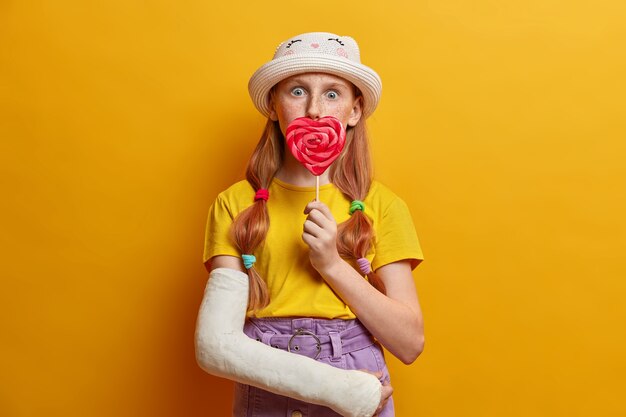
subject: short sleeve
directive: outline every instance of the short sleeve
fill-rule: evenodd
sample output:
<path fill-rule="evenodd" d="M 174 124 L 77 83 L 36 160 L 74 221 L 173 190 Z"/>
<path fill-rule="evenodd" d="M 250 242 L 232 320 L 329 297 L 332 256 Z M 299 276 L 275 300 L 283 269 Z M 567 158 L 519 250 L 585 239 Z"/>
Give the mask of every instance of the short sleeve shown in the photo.
<path fill-rule="evenodd" d="M 423 256 L 421 248 L 410 213 L 406 204 L 402 199 L 395 197 L 383 213 L 376 228 L 375 245 L 375 255 L 372 264 L 373 270 L 390 263 L 402 260 L 410 260 L 412 270 L 423 260 Z"/>
<path fill-rule="evenodd" d="M 206 226 L 203 261 L 204 263 L 216 255 L 223 255 L 240 256 L 230 236 L 230 230 L 234 217 L 226 201 L 221 194 L 220 194 L 210 208 L 208 214 Z"/>

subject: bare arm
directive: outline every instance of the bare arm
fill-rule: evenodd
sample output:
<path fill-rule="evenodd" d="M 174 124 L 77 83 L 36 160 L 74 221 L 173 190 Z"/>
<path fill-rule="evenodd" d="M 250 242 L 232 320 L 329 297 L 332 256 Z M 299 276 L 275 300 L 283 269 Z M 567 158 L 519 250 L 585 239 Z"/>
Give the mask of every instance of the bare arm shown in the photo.
<path fill-rule="evenodd" d="M 242 272 L 246 272 L 243 265 L 241 258 L 236 257 L 228 255 L 219 255 L 215 256 L 206 262 L 205 266 L 209 272 L 217 268 L 227 268 L 236 270 Z"/>
<path fill-rule="evenodd" d="M 310 249 L 310 259 L 312 264 L 337 294 L 341 297 L 373 335 L 395 356 L 405 363 L 412 363 L 423 350 L 424 340 L 422 315 L 408 260 L 391 263 L 380 268 L 376 271 L 386 286 L 387 294 L 382 294 L 373 287 L 353 268 L 339 257 L 336 247 L 336 223 L 327 206 L 319 202 L 313 202 L 308 205 L 305 212 L 309 215 L 304 226 L 303 239 Z"/>
<path fill-rule="evenodd" d="M 409 364 L 415 360 L 423 350 L 424 341 L 422 316 L 408 261 L 401 261 L 386 265 L 376 270 L 387 288 L 387 295 L 381 293 L 363 279 L 361 275 L 342 259 L 321 273 L 324 278 L 353 311 L 370 332 L 380 341 L 382 345 L 403 362 Z"/>

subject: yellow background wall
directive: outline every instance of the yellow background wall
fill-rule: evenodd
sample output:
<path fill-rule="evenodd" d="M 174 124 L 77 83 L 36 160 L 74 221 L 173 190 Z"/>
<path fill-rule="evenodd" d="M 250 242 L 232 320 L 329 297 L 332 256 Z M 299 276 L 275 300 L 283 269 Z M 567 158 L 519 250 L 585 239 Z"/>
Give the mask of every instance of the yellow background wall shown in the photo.
<path fill-rule="evenodd" d="M 352 35 L 361 43 L 363 62 L 378 70 L 384 82 L 383 100 L 370 122 L 377 177 L 401 195 L 410 206 L 428 260 L 414 272 L 426 319 L 427 347 L 416 363 L 407 368 L 391 358 L 399 417 L 499 416 L 626 416 L 625 298 L 626 200 L 626 28 L 626 3 L 621 0 L 407 1 L 231 2 L 48 1 L 26 2 L 0 1 L 0 243 L 2 247 L 0 305 L 0 416 L 224 416 L 230 408 L 230 383 L 204 374 L 194 362 L 193 343 L 195 316 L 206 278 L 200 259 L 206 210 L 218 192 L 239 178 L 264 122 L 247 97 L 246 82 L 256 68 L 269 59 L 277 42 L 303 31 L 326 30 Z"/>

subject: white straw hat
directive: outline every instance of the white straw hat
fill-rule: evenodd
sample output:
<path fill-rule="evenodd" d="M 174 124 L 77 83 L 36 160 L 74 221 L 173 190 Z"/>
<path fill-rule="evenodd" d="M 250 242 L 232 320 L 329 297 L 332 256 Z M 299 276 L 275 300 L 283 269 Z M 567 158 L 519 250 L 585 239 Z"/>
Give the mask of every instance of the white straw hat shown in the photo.
<path fill-rule="evenodd" d="M 249 93 L 257 109 L 266 117 L 270 114 L 269 99 L 269 93 L 272 87 L 282 80 L 296 74 L 311 72 L 320 72 L 335 75 L 352 82 L 363 94 L 363 116 L 366 118 L 373 113 L 380 99 L 382 87 L 381 79 L 375 71 L 360 63 L 360 53 L 356 41 L 350 37 L 323 32 L 315 32 L 298 35 L 280 44 L 277 49 L 272 60 L 260 67 L 251 77 L 248 85 Z"/>

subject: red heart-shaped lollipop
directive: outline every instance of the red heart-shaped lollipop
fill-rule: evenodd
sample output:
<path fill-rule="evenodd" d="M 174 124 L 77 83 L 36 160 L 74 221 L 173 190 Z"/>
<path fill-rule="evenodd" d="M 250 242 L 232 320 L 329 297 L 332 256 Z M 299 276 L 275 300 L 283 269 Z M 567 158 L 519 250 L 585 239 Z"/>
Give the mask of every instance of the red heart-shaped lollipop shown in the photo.
<path fill-rule="evenodd" d="M 331 116 L 328 116 L 315 120 L 305 117 L 298 118 L 292 121 L 288 126 L 286 130 L 286 135 L 287 145 L 294 157 L 308 169 L 314 175 L 318 176 L 325 172 L 328 167 L 338 158 L 345 144 L 346 131 L 343 125 L 337 118 Z"/>

